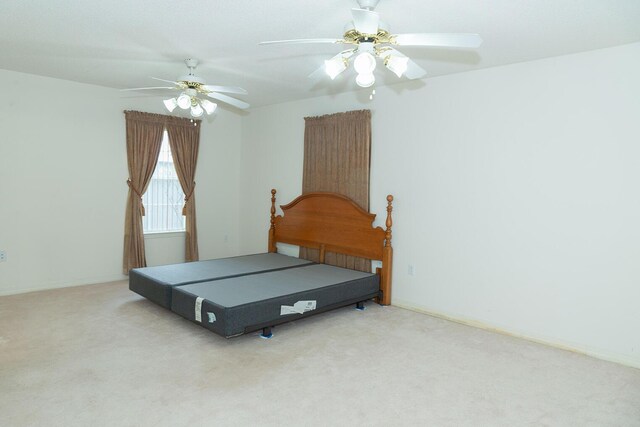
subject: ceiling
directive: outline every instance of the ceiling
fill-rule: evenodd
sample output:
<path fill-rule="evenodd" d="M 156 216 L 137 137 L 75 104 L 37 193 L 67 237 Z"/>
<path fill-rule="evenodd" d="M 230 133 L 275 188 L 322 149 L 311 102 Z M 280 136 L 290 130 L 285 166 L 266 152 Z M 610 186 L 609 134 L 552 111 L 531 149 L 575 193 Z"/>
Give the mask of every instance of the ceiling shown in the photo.
<path fill-rule="evenodd" d="M 350 21 L 350 9 L 358 6 L 356 0 L 194 0 L 190 1 L 166 0 L 0 0 L 0 68 L 115 88 L 158 86 L 151 76 L 173 80 L 186 72 L 183 59 L 196 58 L 202 61 L 196 72 L 210 84 L 243 86 L 250 94 L 239 98 L 258 106 L 357 89 L 353 70 L 348 70 L 335 80 L 312 81 L 306 77 L 340 49 L 343 45 L 290 45 L 258 46 L 259 41 L 304 38 L 341 38 L 344 26 Z M 400 49 L 426 70 L 429 77 L 579 52 L 640 41 L 640 0 L 381 0 L 376 10 L 392 33 L 439 32 L 460 32 L 479 33 L 484 40 L 483 46 L 476 50 L 405 47 Z M 379 67 L 376 86 L 402 81 L 392 73 Z"/>

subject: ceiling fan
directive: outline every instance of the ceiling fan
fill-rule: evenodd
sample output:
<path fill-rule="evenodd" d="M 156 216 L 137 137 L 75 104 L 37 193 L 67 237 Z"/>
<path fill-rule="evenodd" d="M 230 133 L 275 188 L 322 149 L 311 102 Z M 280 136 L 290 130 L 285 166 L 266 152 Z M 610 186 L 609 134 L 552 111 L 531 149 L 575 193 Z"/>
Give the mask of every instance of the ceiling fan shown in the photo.
<path fill-rule="evenodd" d="M 152 79 L 172 84 L 174 86 L 154 87 L 148 87 L 125 89 L 123 91 L 151 90 L 166 89 L 180 91 L 178 95 L 163 101 L 165 106 L 169 112 L 173 112 L 177 106 L 185 110 L 189 109 L 192 117 L 201 117 L 205 112 L 209 115 L 213 113 L 217 107 L 217 104 L 201 97 L 205 96 L 228 104 L 240 109 L 244 109 L 249 108 L 250 104 L 222 93 L 226 93 L 241 94 L 246 95 L 248 91 L 239 87 L 210 85 L 206 84 L 205 80 L 195 75 L 195 69 L 198 65 L 198 61 L 194 59 L 186 59 L 184 62 L 189 70 L 187 74 L 179 77 L 174 81 L 152 77 Z"/>
<path fill-rule="evenodd" d="M 360 87 L 371 87 L 375 82 L 374 71 L 377 63 L 376 58 L 381 59 L 385 67 L 400 77 L 404 75 L 409 79 L 418 79 L 426 76 L 426 71 L 392 46 L 452 47 L 457 48 L 476 48 L 481 45 L 482 39 L 478 34 L 468 33 L 427 33 L 391 34 L 386 26 L 374 10 L 380 0 L 358 0 L 359 7 L 351 10 L 353 20 L 348 24 L 342 39 L 330 39 L 326 38 L 268 41 L 259 43 L 263 45 L 276 44 L 323 43 L 345 44 L 354 46 L 339 53 L 330 59 L 324 61 L 323 65 L 308 77 L 314 77 L 324 71 L 332 80 L 348 68 L 350 58 L 357 54 L 353 62 L 354 68 L 357 73 L 356 82 Z"/>

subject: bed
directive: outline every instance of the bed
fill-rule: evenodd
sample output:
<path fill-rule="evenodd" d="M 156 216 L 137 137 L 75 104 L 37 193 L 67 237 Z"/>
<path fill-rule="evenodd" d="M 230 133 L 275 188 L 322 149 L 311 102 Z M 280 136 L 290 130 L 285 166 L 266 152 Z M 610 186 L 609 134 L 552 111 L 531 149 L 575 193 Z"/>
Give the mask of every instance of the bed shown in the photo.
<path fill-rule="evenodd" d="M 352 304 L 361 309 L 363 302 L 373 298 L 379 303 L 385 305 L 391 302 L 392 245 L 392 196 L 387 197 L 386 229 L 371 226 L 376 216 L 365 211 L 347 197 L 334 193 L 307 193 L 281 207 L 283 214 L 276 216 L 276 190 L 271 190 L 271 214 L 268 241 L 268 253 L 131 270 L 129 285 L 131 290 L 224 337 L 231 337 L 262 329 L 262 337 L 270 337 L 272 327 L 283 323 Z M 373 273 L 352 270 L 323 264 L 327 252 L 337 253 L 382 261 L 382 265 Z M 319 250 L 319 262 L 313 262 L 277 253 L 277 243 L 291 244 Z"/>

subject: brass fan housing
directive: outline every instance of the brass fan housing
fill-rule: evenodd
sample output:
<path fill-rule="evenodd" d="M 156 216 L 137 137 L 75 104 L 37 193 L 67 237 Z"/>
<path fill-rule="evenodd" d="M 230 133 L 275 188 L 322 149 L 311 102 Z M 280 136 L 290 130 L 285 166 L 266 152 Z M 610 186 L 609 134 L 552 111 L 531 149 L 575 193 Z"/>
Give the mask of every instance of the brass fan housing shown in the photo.
<path fill-rule="evenodd" d="M 377 34 L 367 34 L 361 33 L 354 29 L 350 29 L 344 33 L 343 37 L 343 41 L 346 43 L 358 45 L 361 42 L 373 42 L 375 46 L 375 44 L 394 43 L 393 37 L 387 30 L 381 29 L 378 30 Z"/>

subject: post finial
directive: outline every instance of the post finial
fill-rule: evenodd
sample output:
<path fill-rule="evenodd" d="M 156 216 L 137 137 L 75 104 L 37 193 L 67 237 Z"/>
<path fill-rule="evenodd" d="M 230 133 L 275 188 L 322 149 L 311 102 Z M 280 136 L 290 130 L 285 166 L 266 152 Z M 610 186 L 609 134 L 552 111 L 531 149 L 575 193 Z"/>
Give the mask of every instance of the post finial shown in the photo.
<path fill-rule="evenodd" d="M 277 249 L 275 241 L 275 236 L 276 228 L 275 224 L 276 216 L 275 217 L 276 209 L 275 205 L 276 199 L 276 190 L 272 188 L 271 193 L 270 226 L 269 232 L 268 243 L 268 251 L 273 253 L 277 252 Z"/>
<path fill-rule="evenodd" d="M 387 198 L 388 203 L 387 210 L 386 226 L 385 241 L 385 246 L 391 246 L 392 230 L 391 232 L 392 222 L 392 216 L 391 216 L 393 208 L 392 205 L 393 199 L 394 199 L 392 195 L 388 195 Z"/>
<path fill-rule="evenodd" d="M 272 197 L 271 198 L 271 207 L 270 211 L 271 215 L 270 224 L 271 224 L 270 228 L 275 228 L 275 217 L 276 209 L 275 205 L 276 197 L 275 198 L 276 193 L 276 189 L 272 189 L 271 192 Z"/>

